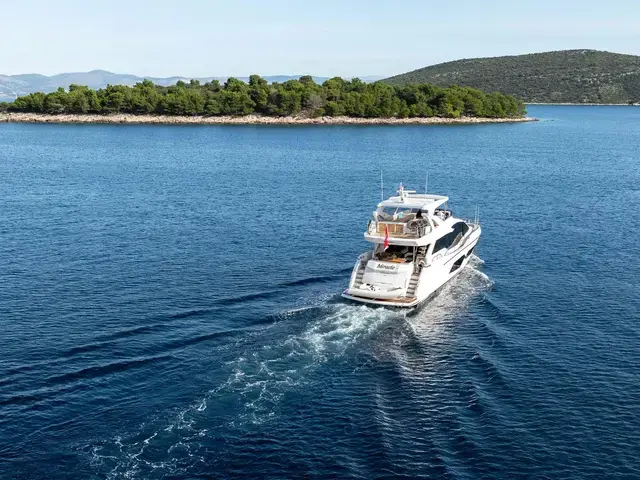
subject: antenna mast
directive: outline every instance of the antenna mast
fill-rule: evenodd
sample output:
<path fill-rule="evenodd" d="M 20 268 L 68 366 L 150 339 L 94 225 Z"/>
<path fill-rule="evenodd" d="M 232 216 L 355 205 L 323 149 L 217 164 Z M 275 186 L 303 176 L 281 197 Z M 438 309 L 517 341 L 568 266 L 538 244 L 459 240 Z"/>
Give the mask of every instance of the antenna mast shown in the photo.
<path fill-rule="evenodd" d="M 425 196 L 426 196 L 428 188 L 428 173 L 426 174 L 425 185 Z"/>
<path fill-rule="evenodd" d="M 380 174 L 381 192 L 381 201 L 384 201 L 384 191 L 383 176 L 383 172 L 384 171 L 380 170 Z"/>

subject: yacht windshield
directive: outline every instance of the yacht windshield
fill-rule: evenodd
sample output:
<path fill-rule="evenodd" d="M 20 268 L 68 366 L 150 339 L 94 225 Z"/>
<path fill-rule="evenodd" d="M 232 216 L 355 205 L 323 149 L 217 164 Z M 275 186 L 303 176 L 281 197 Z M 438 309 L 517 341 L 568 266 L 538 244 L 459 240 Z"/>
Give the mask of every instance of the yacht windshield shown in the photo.
<path fill-rule="evenodd" d="M 417 213 L 420 209 L 419 208 L 397 207 L 384 207 L 381 212 L 378 212 L 378 220 L 381 221 L 407 222 L 408 221 L 415 218 Z"/>

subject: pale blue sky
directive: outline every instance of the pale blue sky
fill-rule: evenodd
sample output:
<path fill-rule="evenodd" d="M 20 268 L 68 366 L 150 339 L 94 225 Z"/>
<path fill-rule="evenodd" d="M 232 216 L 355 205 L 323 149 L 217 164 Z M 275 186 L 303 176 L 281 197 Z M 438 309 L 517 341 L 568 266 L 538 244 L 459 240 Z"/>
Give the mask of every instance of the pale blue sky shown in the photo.
<path fill-rule="evenodd" d="M 96 69 L 153 76 L 217 76 L 259 74 L 312 74 L 324 76 L 390 75 L 445 61 L 480 56 L 492 56 L 574 48 L 599 49 L 640 55 L 640 0 L 514 0 L 504 1 L 352 0 L 289 1 L 285 0 L 188 0 L 180 2 L 163 0 L 0 0 L 0 74 L 33 73 L 51 74 Z"/>

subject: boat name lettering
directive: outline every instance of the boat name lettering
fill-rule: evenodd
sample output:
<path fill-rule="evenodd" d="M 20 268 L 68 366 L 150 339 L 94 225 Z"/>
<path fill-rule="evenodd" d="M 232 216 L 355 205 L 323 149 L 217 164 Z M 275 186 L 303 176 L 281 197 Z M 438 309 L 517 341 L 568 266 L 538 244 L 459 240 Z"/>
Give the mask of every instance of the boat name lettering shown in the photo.
<path fill-rule="evenodd" d="M 388 270 L 394 270 L 397 268 L 393 265 L 378 264 L 377 267 L 381 269 Z"/>

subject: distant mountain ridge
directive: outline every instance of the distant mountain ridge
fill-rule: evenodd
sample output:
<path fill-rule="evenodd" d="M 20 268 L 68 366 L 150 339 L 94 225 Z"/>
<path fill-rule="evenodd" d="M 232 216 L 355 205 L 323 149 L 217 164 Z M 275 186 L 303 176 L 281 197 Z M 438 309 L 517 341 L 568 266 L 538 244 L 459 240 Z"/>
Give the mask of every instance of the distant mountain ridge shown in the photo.
<path fill-rule="evenodd" d="M 142 77 L 129 74 L 118 74 L 103 70 L 95 70 L 88 72 L 80 72 L 66 73 L 50 76 L 36 74 L 0 75 L 0 100 L 13 101 L 16 97 L 36 92 L 48 93 L 56 90 L 60 87 L 67 88 L 72 84 L 83 85 L 93 89 L 104 88 L 108 85 L 133 85 L 138 82 L 148 79 L 159 85 L 166 86 L 175 84 L 179 80 L 188 82 L 193 78 L 180 76 L 164 77 L 152 77 L 148 76 Z M 298 79 L 302 75 L 275 75 L 263 77 L 270 83 L 286 81 L 292 79 Z M 228 77 L 212 77 L 195 78 L 202 83 L 213 80 L 226 81 Z M 323 77 L 313 76 L 314 81 L 320 84 L 330 77 Z M 377 79 L 382 77 L 367 76 L 361 79 L 365 81 Z M 249 77 L 235 77 L 247 82 Z"/>
<path fill-rule="evenodd" d="M 382 81 L 398 85 L 413 83 L 430 83 L 443 86 L 456 85 L 473 87 L 488 92 L 498 92 L 510 95 L 530 103 L 640 103 L 640 56 L 622 54 L 593 50 L 565 50 L 513 56 L 467 59 L 438 64 L 388 78 Z"/>

